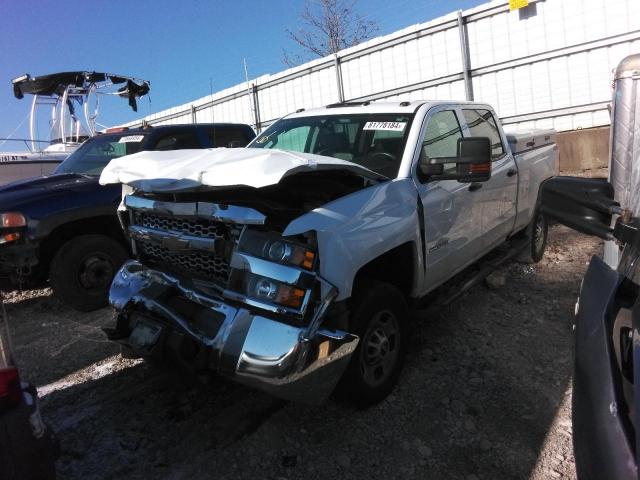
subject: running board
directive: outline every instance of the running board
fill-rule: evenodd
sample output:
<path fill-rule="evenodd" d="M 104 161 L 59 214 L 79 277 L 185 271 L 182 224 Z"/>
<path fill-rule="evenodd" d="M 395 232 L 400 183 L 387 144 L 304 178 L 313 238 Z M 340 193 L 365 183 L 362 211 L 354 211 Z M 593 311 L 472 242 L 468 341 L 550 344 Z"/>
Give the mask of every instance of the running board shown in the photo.
<path fill-rule="evenodd" d="M 511 239 L 508 244 L 508 249 L 498 248 L 479 261 L 473 266 L 468 269 L 480 268 L 476 272 L 462 273 L 456 276 L 463 276 L 460 280 L 456 281 L 455 278 L 444 284 L 420 300 L 418 306 L 410 310 L 414 318 L 429 316 L 433 314 L 438 310 L 448 305 L 458 298 L 467 291 L 479 283 L 503 264 L 521 252 L 531 241 L 527 238 L 520 239 Z M 429 306 L 421 308 L 420 304 L 424 305 L 426 302 Z"/>

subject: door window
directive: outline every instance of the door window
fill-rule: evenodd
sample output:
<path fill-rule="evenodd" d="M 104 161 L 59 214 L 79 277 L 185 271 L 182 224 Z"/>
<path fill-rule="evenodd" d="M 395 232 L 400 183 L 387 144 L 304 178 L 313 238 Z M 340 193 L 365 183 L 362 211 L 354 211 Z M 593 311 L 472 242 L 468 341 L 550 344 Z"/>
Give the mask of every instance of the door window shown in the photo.
<path fill-rule="evenodd" d="M 154 149 L 155 150 L 163 150 L 197 149 L 202 148 L 195 132 L 186 132 L 184 133 L 176 133 L 168 135 L 159 139 Z"/>
<path fill-rule="evenodd" d="M 421 162 L 429 158 L 442 158 L 446 157 L 453 158 L 457 157 L 457 151 L 458 139 L 462 138 L 462 131 L 455 112 L 452 110 L 443 110 L 432 115 L 428 122 L 422 144 L 420 156 Z M 449 174 L 455 173 L 456 162 L 444 164 L 443 174 Z"/>
<path fill-rule="evenodd" d="M 493 116 L 489 110 L 471 109 L 463 109 L 463 113 L 472 137 L 489 137 L 492 148 L 492 160 L 496 160 L 503 156 L 505 152 L 497 125 Z"/>
<path fill-rule="evenodd" d="M 221 147 L 234 148 L 243 147 L 247 145 L 250 140 L 244 131 L 236 128 L 212 128 L 207 131 L 208 138 L 211 146 L 215 148 Z"/>

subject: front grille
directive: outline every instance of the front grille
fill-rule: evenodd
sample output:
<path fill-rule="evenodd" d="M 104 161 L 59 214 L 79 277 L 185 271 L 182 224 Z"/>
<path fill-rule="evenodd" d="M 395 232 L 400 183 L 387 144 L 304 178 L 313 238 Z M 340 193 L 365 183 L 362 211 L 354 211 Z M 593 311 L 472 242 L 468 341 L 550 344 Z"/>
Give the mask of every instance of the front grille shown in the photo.
<path fill-rule="evenodd" d="M 227 232 L 225 224 L 204 219 L 191 219 L 183 217 L 169 217 L 148 213 L 136 212 L 134 216 L 135 220 L 135 224 L 145 227 L 161 230 L 173 231 L 206 238 L 217 238 L 224 237 Z"/>
<path fill-rule="evenodd" d="M 180 274 L 214 281 L 225 286 L 229 277 L 229 257 L 216 255 L 212 252 L 188 251 L 175 251 L 151 241 L 136 240 L 136 245 L 142 261 L 146 261 L 165 269 Z M 182 217 L 170 217 L 144 212 L 134 212 L 133 218 L 136 225 L 163 231 L 168 231 L 206 238 L 222 238 L 229 241 L 234 240 L 227 224 L 206 219 Z"/>

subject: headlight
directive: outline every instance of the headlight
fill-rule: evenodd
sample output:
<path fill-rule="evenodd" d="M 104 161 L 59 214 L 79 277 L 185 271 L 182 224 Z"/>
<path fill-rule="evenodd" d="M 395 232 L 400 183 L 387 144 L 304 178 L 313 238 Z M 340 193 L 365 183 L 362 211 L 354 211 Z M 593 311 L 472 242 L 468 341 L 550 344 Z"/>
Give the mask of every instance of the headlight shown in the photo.
<path fill-rule="evenodd" d="M 14 231 L 5 232 L 1 230 L 18 228 L 26 226 L 26 219 L 22 214 L 15 212 L 8 212 L 6 213 L 0 214 L 0 244 L 6 244 L 18 240 L 21 236 L 20 232 Z"/>
<path fill-rule="evenodd" d="M 306 291 L 297 287 L 281 283 L 275 280 L 251 274 L 249 278 L 246 291 L 247 296 L 260 300 L 266 301 L 294 309 L 300 309 L 303 303 L 305 297 Z"/>
<path fill-rule="evenodd" d="M 267 234 L 255 231 L 246 230 L 241 237 L 239 245 L 239 250 L 254 256 L 275 262 L 299 267 L 310 271 L 314 268 L 316 260 L 316 252 L 308 246 L 299 244 L 285 240 L 280 236 L 276 234 Z"/>
<path fill-rule="evenodd" d="M 7 213 L 0 214 L 0 226 L 4 228 L 21 227 L 26 225 L 26 219 L 22 214 L 14 212 L 9 212 Z"/>

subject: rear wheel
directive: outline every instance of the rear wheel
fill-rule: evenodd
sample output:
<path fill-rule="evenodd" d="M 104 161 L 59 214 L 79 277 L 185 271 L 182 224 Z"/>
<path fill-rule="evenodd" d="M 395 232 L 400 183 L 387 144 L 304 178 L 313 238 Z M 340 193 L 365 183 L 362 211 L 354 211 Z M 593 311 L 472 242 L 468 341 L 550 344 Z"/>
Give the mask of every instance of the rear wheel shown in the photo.
<path fill-rule="evenodd" d="M 112 280 L 117 270 L 127 259 L 127 252 L 120 243 L 104 235 L 90 234 L 74 238 L 63 245 L 58 251 L 51 262 L 50 273 L 50 278 L 54 294 L 79 311 L 90 311 L 107 305 L 109 288 Z"/>
<path fill-rule="evenodd" d="M 355 292 L 350 323 L 350 330 L 359 336 L 360 340 L 338 388 L 338 395 L 358 407 L 365 408 L 382 400 L 391 392 L 397 382 L 404 360 L 406 348 L 406 323 L 408 316 L 408 309 L 402 293 L 392 285 L 380 282 L 367 281 Z"/>
<path fill-rule="evenodd" d="M 529 241 L 527 245 L 519 255 L 518 257 L 518 261 L 531 264 L 534 263 L 538 263 L 543 257 L 546 249 L 548 229 L 548 223 L 546 218 L 538 209 L 534 215 L 534 217 L 531 222 L 527 227 L 524 232 Z"/>

